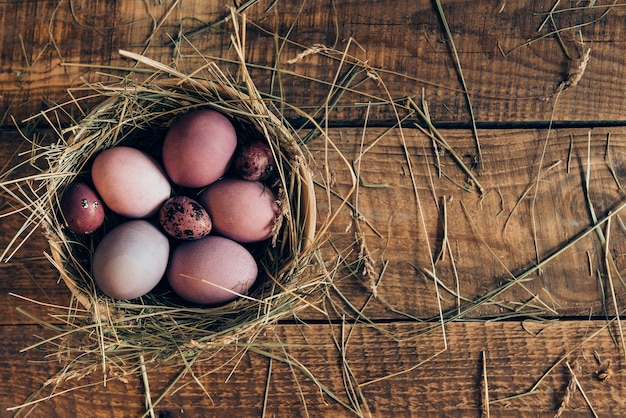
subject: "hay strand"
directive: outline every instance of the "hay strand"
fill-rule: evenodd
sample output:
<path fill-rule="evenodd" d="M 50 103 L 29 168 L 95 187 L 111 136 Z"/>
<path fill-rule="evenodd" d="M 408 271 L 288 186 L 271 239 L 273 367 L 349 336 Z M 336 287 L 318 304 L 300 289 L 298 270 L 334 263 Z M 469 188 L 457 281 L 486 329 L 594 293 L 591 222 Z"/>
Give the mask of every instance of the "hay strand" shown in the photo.
<path fill-rule="evenodd" d="M 69 101 L 42 112 L 37 116 L 55 127 L 48 138 L 33 141 L 33 153 L 24 164 L 45 161 L 49 166 L 36 174 L 9 181 L 2 179 L 1 188 L 22 204 L 18 210 L 27 215 L 23 228 L 3 253 L 3 258 L 10 258 L 38 227 L 42 226 L 50 245 L 47 256 L 81 308 L 80 314 L 66 320 L 67 328 L 59 326 L 55 335 L 27 348 L 57 346 L 59 359 L 71 363 L 79 357 L 102 370 L 104 384 L 113 376 L 121 376 L 141 372 L 146 393 L 146 409 L 151 416 L 162 397 L 153 398 L 150 393 L 147 365 L 183 360 L 184 370 L 189 370 L 196 356 L 209 347 L 217 349 L 233 344 L 245 346 L 253 341 L 263 327 L 311 306 L 313 301 L 330 282 L 318 252 L 323 240 L 317 232 L 315 185 L 298 132 L 274 111 L 273 99 L 262 96 L 246 71 L 239 72 L 244 81 L 240 85 L 211 60 L 203 68 L 188 74 L 131 51 L 120 50 L 120 55 L 138 63 L 123 77 L 112 76 L 114 83 L 83 86 Z M 176 117 L 191 110 L 206 107 L 215 109 L 231 117 L 241 132 L 263 138 L 269 143 L 278 164 L 278 176 L 274 185 L 279 201 L 281 223 L 277 226 L 271 245 L 258 251 L 262 283 L 249 294 L 223 306 L 213 307 L 186 306 L 166 291 L 156 291 L 137 300 L 113 300 L 96 289 L 91 274 L 89 261 L 93 250 L 104 232 L 82 237 L 73 236 L 66 228 L 60 209 L 60 197 L 67 186 L 88 174 L 91 160 L 102 150 L 121 144 L 129 144 L 152 153 L 159 152 L 159 138 Z M 245 20 L 234 14 L 231 18 L 237 29 L 231 39 L 244 70 Z M 100 105 L 84 113 L 81 101 L 100 97 Z M 81 116 L 64 120 L 58 116 L 70 116 L 77 107 Z M 115 226 L 116 219 L 107 219 L 105 231 Z M 69 375 L 59 374 L 56 381 L 66 381 Z M 37 400 L 25 402 L 21 407 L 34 405 Z M 75 369 L 75 373 L 89 373 L 88 369 Z M 323 220 L 319 225 L 324 232 L 328 226 Z M 315 126 L 321 133 L 325 127 Z"/>

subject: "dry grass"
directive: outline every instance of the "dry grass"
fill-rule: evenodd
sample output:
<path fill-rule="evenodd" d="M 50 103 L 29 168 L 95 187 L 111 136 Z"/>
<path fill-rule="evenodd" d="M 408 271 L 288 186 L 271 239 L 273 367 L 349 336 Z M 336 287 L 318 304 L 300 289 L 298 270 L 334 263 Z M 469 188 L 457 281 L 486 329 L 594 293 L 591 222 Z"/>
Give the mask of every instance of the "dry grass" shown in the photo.
<path fill-rule="evenodd" d="M 417 318 L 398 310 L 376 290 L 383 285 L 389 260 L 376 260 L 365 232 L 382 235 L 360 211 L 359 195 L 364 188 L 390 186 L 369 184 L 361 177 L 363 158 L 387 133 L 367 146 L 362 141 L 354 160 L 345 155 L 329 127 L 335 108 L 359 105 L 341 102 L 345 95 L 357 95 L 368 113 L 373 106 L 390 107 L 395 118 L 393 130 L 403 151 L 403 163 L 408 167 L 419 230 L 429 236 L 415 171 L 417 165 L 408 149 L 405 133 L 407 121 L 419 121 L 415 125 L 425 138 L 444 150 L 467 181 L 459 187 L 485 195 L 486 188 L 430 119 L 426 98 L 394 98 L 384 85 L 387 71 L 373 67 L 359 55 L 364 50 L 351 38 L 343 50 L 323 45 L 303 46 L 292 44 L 288 37 L 273 36 L 277 45 L 299 46 L 301 52 L 286 61 L 293 66 L 319 55 L 332 64 L 335 72 L 332 80 L 312 80 L 329 93 L 320 107 L 304 109 L 284 100 L 281 94 L 280 77 L 304 77 L 291 67 L 263 67 L 278 83 L 277 93 L 258 92 L 248 69 L 257 67 L 245 59 L 247 19 L 236 10 L 228 18 L 232 25 L 231 43 L 237 55 L 236 61 L 194 53 L 205 64 L 186 73 L 137 53 L 121 52 L 138 64 L 130 67 L 100 69 L 110 72 L 110 83 L 90 84 L 71 91 L 76 98 L 32 117 L 50 125 L 53 139 L 23 135 L 33 145 L 23 164 L 39 168 L 29 177 L 14 177 L 20 166 L 5 170 L 0 182 L 4 194 L 16 202 L 14 210 L 1 216 L 24 216 L 23 227 L 1 256 L 7 260 L 41 227 L 46 229 L 51 248 L 48 256 L 75 296 L 67 307 L 50 306 L 50 319 L 30 318 L 52 332 L 53 336 L 25 349 L 46 348 L 64 363 L 63 369 L 43 385 L 55 397 L 80 386 L 62 390 L 62 384 L 101 370 L 104 381 L 140 375 L 146 391 L 146 416 L 154 415 L 154 408 L 166 395 L 185 388 L 181 378 L 187 374 L 210 397 L 194 370 L 195 361 L 216 358 L 225 348 L 234 348 L 233 363 L 245 353 L 254 353 L 269 358 L 263 408 L 265 413 L 274 364 L 286 363 L 296 377 L 306 375 L 327 396 L 358 416 L 370 416 L 365 390 L 368 386 L 420 369 L 448 349 L 446 324 L 469 317 L 485 306 L 496 305 L 506 312 L 495 319 L 518 317 L 541 319 L 544 314 L 555 315 L 554 310 L 525 286 L 546 266 L 592 233 L 600 234 L 626 205 L 622 203 L 604 217 L 594 219 L 590 227 L 566 242 L 518 276 L 502 265 L 508 276 L 501 285 L 476 298 L 462 295 L 449 236 L 455 226 L 447 220 L 447 196 L 438 196 L 434 186 L 430 187 L 435 202 L 441 202 L 444 229 L 441 249 L 426 241 L 430 264 L 415 269 L 432 282 L 438 314 L 431 318 Z M 86 175 L 92 157 L 101 150 L 124 142 L 158 153 L 158 137 L 177 115 L 208 104 L 240 121 L 240 129 L 268 138 L 279 161 L 283 226 L 273 245 L 261 255 L 265 284 L 247 297 L 220 308 L 189 308 L 162 290 L 137 301 L 118 301 L 105 297 L 94 287 L 89 270 L 89 259 L 101 235 L 91 236 L 79 241 L 66 233 L 59 209 L 59 196 L 69 183 Z M 344 394 L 337 393 L 289 351 L 289 342 L 281 342 L 277 347 L 265 345 L 258 335 L 282 319 L 295 317 L 304 309 L 312 309 L 342 329 L 332 337 L 340 360 Z M 356 323 L 378 328 L 381 334 L 395 341 L 415 341 L 425 333 L 439 332 L 441 345 L 417 363 L 380 377 L 358 376 L 351 367 L 348 353 L 352 328 Z M 375 301 L 417 325 L 414 331 L 402 335 L 390 333 L 367 317 L 367 308 Z M 182 370 L 162 394 L 152 396 L 148 376 L 162 361 Z M 327 234 L 343 210 L 351 212 L 354 241 L 340 249 Z M 341 281 L 357 278 L 370 293 L 360 306 L 341 290 Z M 483 411 L 488 417 L 491 405 L 511 398 L 494 399 L 488 385 L 487 356 L 483 351 Z M 603 242 L 614 313 L 619 314 L 614 290 L 614 261 L 608 252 L 609 234 Z M 489 246 L 461 201 L 466 219 L 478 241 L 497 264 L 503 262 Z M 504 302 L 501 296 L 514 287 L 521 287 L 531 298 L 520 304 Z M 338 191 L 330 156 L 338 160 L 350 177 L 341 181 L 348 187 Z M 448 287 L 437 265 L 447 259 L 453 268 L 455 288 Z M 555 166 L 540 168 L 520 200 L 526 197 Z M 523 397 L 534 393 L 558 364 L 563 364 L 573 349 L 543 375 Z M 305 144 L 318 140 L 324 153 L 312 160 Z M 569 87 L 574 87 L 583 76 L 589 56 L 571 76 Z M 25 410 L 46 398 L 41 392 L 14 409 Z M 457 306 L 447 311 L 440 304 L 445 293 L 454 296 Z M 287 111 L 306 121 L 298 128 L 291 126 L 284 116 Z M 379 85 L 380 95 L 358 89 L 364 82 Z M 189 34 L 180 36 L 175 42 L 193 49 Z M 481 154 L 469 94 L 468 99 L 478 154 Z M 458 75 L 467 93 L 458 57 L 452 44 Z M 327 209 L 321 214 L 312 204 L 313 195 Z M 154 23 L 157 29 L 174 6 L 176 2 Z M 619 325 L 620 343 L 625 349 L 619 317 L 609 323 Z M 93 110 L 86 110 L 94 98 L 102 103 Z M 222 69 L 234 66 L 239 70 L 234 75 Z M 440 2 L 436 2 L 442 21 L 446 22 Z M 602 329 L 586 338 L 581 345 L 598 335 Z M 361 136 L 365 139 L 368 117 Z M 243 10 L 255 2 L 245 2 Z"/>
<path fill-rule="evenodd" d="M 120 51 L 122 55 L 138 62 L 142 77 L 131 67 L 119 76 L 111 74 L 112 83 L 84 86 L 71 92 L 73 99 L 34 116 L 31 120 L 42 120 L 52 127 L 51 137 L 30 139 L 33 148 L 22 165 L 37 167 L 36 174 L 15 178 L 19 165 L 3 173 L 1 186 L 5 194 L 14 200 L 16 209 L 2 216 L 22 214 L 25 218 L 22 228 L 4 251 L 2 258 L 9 259 L 36 230 L 43 228 L 50 244 L 49 260 L 57 269 L 74 297 L 69 307 L 51 312 L 52 320 L 61 322 L 60 326 L 37 320 L 57 333 L 25 350 L 41 347 L 55 350 L 57 358 L 68 365 L 44 386 L 56 385 L 100 369 L 104 379 L 141 373 L 149 395 L 146 367 L 168 361 L 183 364 L 186 371 L 205 350 L 217 351 L 226 346 L 239 346 L 245 351 L 267 325 L 312 306 L 330 284 L 333 271 L 328 270 L 319 252 L 334 214 L 317 224 L 314 185 L 307 155 L 298 132 L 277 115 L 276 100 L 261 96 L 248 74 L 243 55 L 245 44 L 245 21 L 239 25 L 241 16 L 233 13 L 234 31 L 231 41 L 240 59 L 239 83 L 222 71 L 213 59 L 192 74 L 186 74 L 138 54 Z M 260 266 L 261 284 L 248 295 L 224 306 L 203 308 L 186 306 L 166 289 L 157 289 L 139 300 L 126 301 L 110 299 L 95 288 L 90 270 L 90 258 L 100 238 L 121 220 L 112 215 L 100 232 L 79 238 L 66 230 L 59 202 L 64 190 L 70 183 L 88 176 L 90 163 L 101 150 L 120 144 L 135 146 L 157 156 L 164 131 L 177 116 L 196 108 L 212 107 L 232 117 L 243 136 L 262 137 L 269 142 L 278 164 L 279 178 L 273 186 L 279 199 L 280 221 L 271 245 L 254 250 Z M 102 103 L 93 110 L 84 113 L 82 102 L 96 98 Z M 149 412 L 160 399 L 147 398 Z M 78 110 L 79 118 L 70 116 Z"/>

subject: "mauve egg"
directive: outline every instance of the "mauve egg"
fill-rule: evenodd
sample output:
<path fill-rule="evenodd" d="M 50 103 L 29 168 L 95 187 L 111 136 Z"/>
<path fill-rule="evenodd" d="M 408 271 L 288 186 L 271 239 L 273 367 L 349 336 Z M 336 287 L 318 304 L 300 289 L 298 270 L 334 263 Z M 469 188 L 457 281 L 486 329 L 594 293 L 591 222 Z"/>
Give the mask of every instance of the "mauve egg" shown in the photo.
<path fill-rule="evenodd" d="M 191 188 L 207 186 L 222 177 L 228 168 L 237 145 L 237 139 L 235 129 L 227 117 L 217 111 L 205 109 L 191 111 L 179 117 L 169 129 L 164 140 L 162 152 L 164 167 L 171 180 L 178 185 Z"/>
<path fill-rule="evenodd" d="M 166 233 L 172 237 L 181 240 L 193 240 L 202 238 L 210 233 L 212 225 L 210 217 L 202 205 L 193 199 L 186 196 L 175 196 L 164 202 L 159 211 L 159 219 L 161 226 Z"/>
<path fill-rule="evenodd" d="M 247 293 L 256 281 L 258 268 L 255 260 L 248 250 L 236 242 L 224 237 L 210 235 L 199 240 L 183 242 L 174 249 L 166 275 L 169 283 L 176 294 L 190 302 L 203 305 L 213 305 L 225 303 Z"/>
<path fill-rule="evenodd" d="M 239 145 L 236 150 L 233 161 L 233 167 L 235 172 L 245 180 L 258 181 L 266 180 L 275 170 L 276 166 L 274 157 L 272 151 L 267 142 L 259 140 L 255 140 Z"/>
<path fill-rule="evenodd" d="M 154 215 L 165 200 L 169 198 L 171 191 L 171 187 L 165 173 L 156 160 L 143 151 L 128 146 L 117 146 L 102 151 L 94 160 L 91 172 L 93 183 L 100 196 L 109 209 L 121 215 L 131 218 L 142 218 Z"/>
<path fill-rule="evenodd" d="M 81 182 L 77 182 L 70 185 L 65 191 L 62 197 L 61 204 L 61 209 L 69 229 L 74 232 L 80 234 L 87 234 L 93 232 L 103 224 L 105 216 L 104 208 L 99 198 L 94 190 L 86 184 Z"/>
<path fill-rule="evenodd" d="M 145 295 L 155 287 L 164 275 L 166 270 L 169 256 L 169 242 L 166 236 L 150 223 L 144 220 L 131 220 L 120 224 L 106 234 L 94 252 L 92 266 L 94 279 L 99 288 L 110 297 L 118 299 L 133 299 Z"/>
<path fill-rule="evenodd" d="M 199 201 L 206 209 L 213 223 L 213 230 L 219 234 L 241 243 L 249 243 L 261 241 L 271 237 L 279 211 L 275 196 L 271 189 L 261 182 L 231 178 L 227 178 L 214 183 L 205 190 L 199 197 Z"/>

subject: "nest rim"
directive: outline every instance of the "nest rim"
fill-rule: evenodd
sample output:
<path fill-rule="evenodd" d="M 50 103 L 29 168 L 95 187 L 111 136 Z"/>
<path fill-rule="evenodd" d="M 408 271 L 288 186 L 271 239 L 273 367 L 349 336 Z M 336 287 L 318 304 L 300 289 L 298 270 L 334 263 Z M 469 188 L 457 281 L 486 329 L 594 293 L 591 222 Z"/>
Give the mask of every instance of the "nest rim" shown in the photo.
<path fill-rule="evenodd" d="M 285 153 L 293 165 L 286 166 L 284 157 L 277 159 L 281 172 L 279 186 L 286 209 L 281 227 L 276 231 L 274 248 L 292 244 L 293 251 L 286 262 L 276 264 L 274 283 L 258 295 L 253 294 L 248 298 L 240 298 L 216 307 L 188 307 L 189 311 L 196 314 L 220 316 L 229 311 L 242 320 L 228 319 L 224 324 L 213 329 L 204 329 L 197 336 L 191 335 L 190 340 L 213 343 L 235 339 L 254 331 L 258 325 L 294 313 L 301 298 L 293 288 L 293 283 L 299 281 L 300 270 L 309 268 L 315 251 L 316 233 L 316 207 L 313 176 L 304 153 L 297 141 L 292 128 L 288 126 L 268 108 L 258 92 L 250 89 L 250 83 L 241 90 L 218 74 L 217 80 L 188 78 L 182 79 L 164 77 L 99 92 L 106 98 L 66 132 L 71 132 L 65 149 L 50 167 L 50 174 L 61 174 L 67 171 L 67 161 L 86 146 L 94 146 L 89 141 L 99 130 L 90 123 L 110 120 L 121 128 L 111 146 L 119 145 L 140 127 L 137 120 L 128 121 L 131 127 L 126 132 L 114 116 L 115 111 L 125 107 L 129 92 L 139 98 L 144 91 L 153 89 L 182 95 L 175 100 L 191 99 L 177 111 L 182 114 L 194 107 L 213 108 L 240 122 L 251 109 L 260 114 L 250 122 L 269 142 L 274 152 Z M 111 310 L 118 302 L 96 290 L 90 267 L 78 263 L 71 251 L 76 237 L 66 230 L 60 210 L 58 191 L 77 179 L 89 164 L 83 157 L 82 165 L 73 175 L 51 176 L 46 186 L 54 190 L 45 203 L 48 212 L 44 220 L 45 233 L 50 247 L 50 258 L 63 281 L 77 301 L 99 321 L 111 317 Z M 98 143 L 91 152 L 101 151 L 109 147 Z M 196 103 L 210 95 L 214 96 L 214 102 Z M 138 308 L 146 305 L 140 297 Z M 85 283 L 85 277 L 90 277 L 93 283 Z M 123 301 L 125 310 L 131 301 Z M 240 105 L 241 115 L 236 111 Z M 276 303 L 276 299 L 286 299 Z"/>

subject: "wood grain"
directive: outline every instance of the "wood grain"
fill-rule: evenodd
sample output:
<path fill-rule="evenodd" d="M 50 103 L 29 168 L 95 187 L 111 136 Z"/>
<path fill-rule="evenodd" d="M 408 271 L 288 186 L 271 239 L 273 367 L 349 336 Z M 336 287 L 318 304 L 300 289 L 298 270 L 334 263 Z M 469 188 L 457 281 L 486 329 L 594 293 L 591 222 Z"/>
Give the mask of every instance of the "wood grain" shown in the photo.
<path fill-rule="evenodd" d="M 322 184 L 326 175 L 325 161 L 332 173 L 335 193 L 348 193 L 351 177 L 341 157 L 357 162 L 363 183 L 349 201 L 362 218 L 360 224 L 377 270 L 383 272 L 377 289 L 381 301 L 370 304 L 365 313 L 375 318 L 399 318 L 389 307 L 412 317 L 426 318 L 438 316 L 437 290 L 433 281 L 424 271 L 433 271 L 450 292 L 441 294 L 444 312 L 458 309 L 457 287 L 463 298 L 474 300 L 514 279 L 555 253 L 560 253 L 555 259 L 528 277 L 529 281 L 512 287 L 499 298 L 509 307 L 486 307 L 471 315 L 498 314 L 540 314 L 552 316 L 584 316 L 612 311 L 604 248 L 598 234 L 590 229 L 594 224 L 591 208 L 599 220 L 624 202 L 621 186 L 626 183 L 624 139 L 626 132 L 623 128 L 602 129 L 552 130 L 546 143 L 547 130 L 483 130 L 483 167 L 477 168 L 478 178 L 487 191 L 482 197 L 473 188 L 465 189 L 466 176 L 448 154 L 436 159 L 429 139 L 416 129 L 390 130 L 379 128 L 357 128 L 337 129 L 329 133 L 340 144 L 341 154 L 326 151 L 324 141 L 316 138 L 308 144 L 316 179 Z M 46 245 L 37 232 L 11 263 L 1 269 L 8 278 L 17 268 L 21 273 L 10 282 L 1 282 L 6 292 L 27 289 L 36 281 L 42 290 L 26 296 L 37 298 L 47 293 L 60 294 L 55 274 L 43 257 Z M 354 211 L 345 209 L 332 225 L 328 258 L 356 251 Z M 368 279 L 350 274 L 347 268 L 336 286 L 352 300 L 364 303 L 369 295 Z M 618 212 L 611 224 L 609 254 L 619 269 L 623 268 L 626 239 L 621 216 Z M 473 153 L 474 142 L 465 130 L 450 130 L 445 132 L 456 153 L 463 156 Z M 342 200 L 336 197 L 327 202 L 325 189 L 318 187 L 318 208 L 321 224 L 327 211 L 334 213 Z M 1 242 L 6 245 L 20 227 L 23 218 L 15 216 L 5 219 Z M 445 238 L 450 245 L 445 257 L 434 265 L 431 261 L 441 252 Z M 515 311 L 525 301 L 532 301 L 528 310 Z M 624 291 L 618 290 L 618 303 L 623 303 Z M 14 313 L 7 312 L 2 318 L 14 318 Z M 13 297 L 5 295 L 8 307 Z"/>
<path fill-rule="evenodd" d="M 478 122 L 590 121 L 624 121 L 624 95 L 619 87 L 625 77 L 624 38 L 619 31 L 626 12 L 621 6 L 608 10 L 598 2 L 594 8 L 579 7 L 553 15 L 566 51 L 554 36 L 546 36 L 554 27 L 538 30 L 553 5 L 552 1 L 506 3 L 502 9 L 490 3 L 480 4 L 467 0 L 445 3 L 444 12 L 451 29 Z M 331 7 L 313 2 L 258 2 L 248 9 L 249 23 L 246 35 L 247 61 L 257 68 L 251 72 L 260 90 L 278 93 L 279 83 L 270 71 L 259 67 L 274 67 L 277 62 L 286 71 L 279 80 L 285 100 L 297 106 L 319 106 L 328 96 L 328 87 L 309 81 L 306 76 L 331 84 L 336 74 L 344 76 L 350 63 L 340 61 L 343 51 L 381 70 L 380 75 L 392 98 L 420 96 L 423 88 L 430 101 L 433 120 L 467 124 L 470 120 L 467 106 L 449 46 L 432 2 L 427 0 L 408 2 L 401 8 L 390 0 L 378 0 L 363 8 L 358 1 L 340 1 Z M 144 53 L 149 57 L 168 64 L 175 59 L 179 68 L 192 72 L 205 62 L 197 53 L 228 59 L 236 58 L 226 35 L 233 32 L 227 24 L 219 24 L 194 35 L 199 30 L 228 17 L 227 2 L 182 1 L 167 15 L 170 3 L 154 4 L 141 1 L 115 2 L 27 1 L 3 3 L 0 24 L 13 29 L 0 35 L 2 54 L 0 58 L 0 108 L 6 109 L 3 122 L 12 116 L 18 121 L 65 97 L 67 87 L 79 85 L 81 77 L 95 82 L 104 78 L 93 66 L 130 66 L 117 54 L 120 48 Z M 578 86 L 561 95 L 556 105 L 554 99 L 545 100 L 580 62 L 581 46 L 576 44 L 580 38 L 592 49 L 590 62 Z M 363 109 L 352 104 L 366 101 L 362 94 L 346 98 L 346 106 L 335 114 L 334 120 L 358 123 L 364 118 Z M 355 75 L 358 91 L 377 97 L 387 98 L 385 90 L 362 73 Z M 314 53 L 294 65 L 286 63 L 305 49 L 320 44 L 340 52 L 331 59 Z M 382 121 L 394 120 L 390 109 L 384 109 L 372 118 Z M 171 42 L 182 34 L 189 36 L 176 52 Z M 564 30 L 573 26 L 580 27 L 580 34 L 575 30 Z"/>
<path fill-rule="evenodd" d="M 621 387 L 626 383 L 620 353 L 613 343 L 606 324 L 603 320 L 521 324 L 504 322 L 482 323 L 454 323 L 446 326 L 446 349 L 441 331 L 420 335 L 416 323 L 401 323 L 380 326 L 380 330 L 365 326 L 312 325 L 308 326 L 285 325 L 272 327 L 261 339 L 276 343 L 271 355 L 281 358 L 286 351 L 342 402 L 350 404 L 343 379 L 346 364 L 364 397 L 360 408 L 369 410 L 373 416 L 479 417 L 483 406 L 481 387 L 484 351 L 491 416 L 553 416 L 564 398 L 570 376 L 565 362 L 576 369 L 576 376 L 598 417 L 618 416 L 624 404 Z M 317 386 L 298 369 L 275 359 L 271 362 L 263 355 L 224 350 L 208 361 L 198 361 L 192 368 L 196 381 L 188 374 L 175 385 L 178 389 L 155 406 L 158 416 L 261 416 L 264 407 L 266 416 L 355 416 Z M 139 416 L 143 413 L 144 391 L 141 376 L 127 376 L 124 381 L 112 380 L 103 387 L 101 374 L 96 371 L 89 377 L 71 382 L 71 386 L 44 389 L 46 395 L 76 386 L 86 386 L 42 402 L 35 410 L 37 416 L 79 416 L 96 416 L 118 417 Z M 1 386 L 0 407 L 5 408 L 24 402 L 27 396 L 58 369 L 57 365 L 41 361 L 40 353 L 30 352 L 16 361 L 0 360 L 2 380 L 14 382 L 11 387 Z M 181 369 L 164 365 L 148 373 L 151 395 L 154 401 Z M 590 410 L 580 391 L 576 389 L 567 405 L 564 416 L 590 417 Z M 5 340 L 5 347 L 16 350 L 34 339 L 28 335 L 41 332 L 35 327 L 19 327 L 28 337 Z M 602 368 L 597 359 L 610 367 L 611 377 L 603 382 L 595 373 Z M 17 335 L 11 326 L 2 326 L 3 335 Z M 342 342 L 346 348 L 342 357 L 335 340 Z M 197 386 L 203 384 L 206 394 Z"/>
<path fill-rule="evenodd" d="M 606 155 L 607 138 L 619 138 L 625 132 L 606 130 L 552 130 L 545 152 L 535 144 L 545 141 L 546 132 L 539 130 L 482 131 L 484 163 L 477 176 L 487 191 L 483 197 L 462 188 L 467 179 L 447 154 L 439 159 L 444 175 L 439 177 L 431 146 L 422 135 L 411 129 L 390 132 L 372 128 L 366 130 L 365 147 L 375 141 L 377 145 L 360 158 L 360 173 L 363 181 L 372 186 L 361 186 L 351 202 L 358 205 L 359 214 L 376 229 L 371 229 L 361 222 L 378 269 L 386 265 L 378 290 L 380 297 L 405 314 L 423 318 L 437 315 L 436 288 L 421 272 L 435 269 L 439 278 L 452 292 L 459 287 L 462 296 L 474 299 L 522 274 L 557 252 L 557 258 L 529 276 L 531 280 L 506 292 L 502 299 L 514 304 L 524 300 L 533 300 L 551 315 L 586 316 L 591 308 L 596 315 L 605 310 L 604 296 L 607 284 L 603 269 L 606 259 L 598 236 L 589 229 L 594 223 L 591 208 L 599 220 L 624 201 L 620 191 L 623 148 L 613 141 Z M 343 130 L 334 133 L 341 138 L 346 159 L 359 159 L 362 130 Z M 332 235 L 346 244 L 340 248 L 354 248 L 354 218 L 347 213 L 338 219 Z M 472 153 L 472 140 L 465 131 L 446 131 L 447 138 L 460 156 Z M 338 158 L 330 155 L 329 163 L 339 190 L 348 188 L 349 175 Z M 621 254 L 625 243 L 619 222 L 613 222 L 610 237 L 611 254 Z M 452 252 L 434 266 L 431 260 L 441 252 L 445 236 Z M 444 292 L 444 310 L 453 309 L 457 302 L 454 295 Z M 308 145 L 314 156 L 323 153 L 314 142 Z M 324 198 L 319 195 L 320 213 L 325 213 Z M 410 156 L 413 175 L 411 180 L 406 154 Z M 589 175 L 588 193 L 586 183 L 587 171 Z M 621 266 L 621 256 L 614 259 Z M 354 286 L 348 281 L 347 288 Z"/>
<path fill-rule="evenodd" d="M 330 315 L 309 309 L 268 328 L 259 338 L 266 355 L 231 347 L 218 352 L 209 351 L 155 408 L 158 417 L 209 416 L 354 416 L 346 378 L 361 392 L 358 407 L 364 416 L 473 417 L 490 416 L 553 417 L 567 397 L 571 366 L 580 384 L 564 407 L 563 417 L 618 416 L 625 410 L 624 353 L 615 314 L 624 308 L 626 290 L 621 282 L 626 252 L 626 225 L 623 212 L 626 156 L 625 97 L 623 89 L 626 7 L 608 7 L 610 0 L 563 3 L 542 28 L 554 0 L 506 2 L 442 1 L 478 123 L 481 160 L 471 130 L 466 95 L 462 90 L 451 49 L 432 1 L 346 0 L 331 2 L 262 0 L 247 8 L 246 59 L 257 87 L 309 112 L 321 107 L 344 78 L 351 80 L 329 116 L 329 135 L 342 157 L 317 136 L 306 145 L 318 184 L 332 180 L 334 195 L 329 201 L 322 186 L 316 187 L 320 224 L 337 207 L 352 185 L 344 157 L 359 174 L 360 184 L 330 228 L 324 257 L 346 260 L 334 288 L 321 302 Z M 206 62 L 198 54 L 219 58 L 221 67 L 237 76 L 228 6 L 246 2 L 29 0 L 0 2 L 0 167 L 2 173 L 20 161 L 31 146 L 13 127 L 13 117 L 28 136 L 43 133 L 43 125 L 21 124 L 22 119 L 69 98 L 84 82 L 109 81 L 116 67 L 134 65 L 117 53 L 125 48 L 191 73 Z M 71 296 L 44 255 L 48 245 L 37 230 L 9 261 L 0 265 L 0 332 L 3 337 L 0 365 L 0 416 L 12 416 L 6 408 L 23 403 L 63 366 L 47 350 L 21 350 L 52 333 L 32 318 L 55 322 L 45 304 L 66 306 Z M 135 417 L 144 414 L 144 388 L 140 374 L 104 382 L 100 369 L 58 387 L 45 386 L 43 396 L 78 386 L 85 386 L 41 403 L 28 416 Z M 393 109 L 377 102 L 423 96 L 451 149 L 444 152 L 417 128 L 413 114 L 399 130 Z M 353 268 L 357 227 L 364 233 L 378 275 L 375 298 L 369 280 Z M 182 371 L 182 364 L 150 365 L 147 371 L 154 401 Z M 0 218 L 0 249 L 5 248 L 24 222 L 21 214 Z M 554 97 L 560 83 L 580 67 L 584 48 L 591 48 L 590 59 L 577 85 Z M 13 211 L 17 203 L 4 191 L 0 195 L 0 215 Z M 482 195 L 450 153 L 454 152 L 485 189 Z M 481 303 L 481 297 L 501 289 L 494 303 Z M 77 117 L 97 102 L 92 101 L 72 110 Z M 328 392 L 315 385 L 297 362 L 307 369 Z M 303 121 L 291 111 L 284 114 L 297 126 Z M 609 365 L 610 378 L 602 381 L 597 374 Z M 299 57 L 308 47 L 318 47 L 314 53 Z M 171 40 L 186 37 L 176 50 Z M 15 176 L 34 171 L 24 166 Z M 292 364 L 280 361 L 289 352 Z"/>

